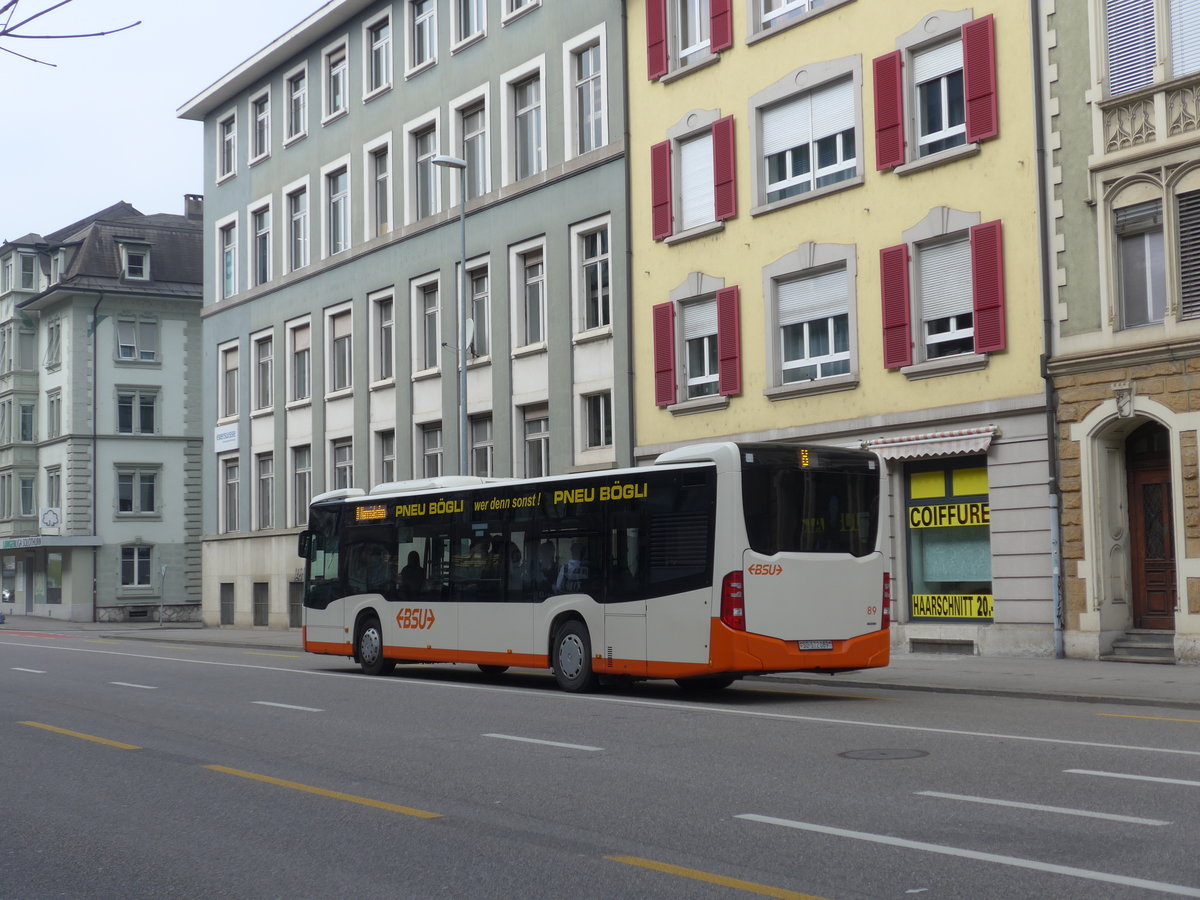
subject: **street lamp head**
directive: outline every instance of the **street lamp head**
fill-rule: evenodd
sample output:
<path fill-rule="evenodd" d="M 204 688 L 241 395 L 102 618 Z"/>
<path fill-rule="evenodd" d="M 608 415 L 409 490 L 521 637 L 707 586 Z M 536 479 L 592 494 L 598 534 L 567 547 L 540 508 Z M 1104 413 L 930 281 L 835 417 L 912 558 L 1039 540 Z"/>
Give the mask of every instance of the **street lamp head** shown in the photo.
<path fill-rule="evenodd" d="M 449 155 L 440 154 L 433 156 L 431 162 L 435 165 L 458 169 L 465 169 L 467 165 L 466 160 Z"/>

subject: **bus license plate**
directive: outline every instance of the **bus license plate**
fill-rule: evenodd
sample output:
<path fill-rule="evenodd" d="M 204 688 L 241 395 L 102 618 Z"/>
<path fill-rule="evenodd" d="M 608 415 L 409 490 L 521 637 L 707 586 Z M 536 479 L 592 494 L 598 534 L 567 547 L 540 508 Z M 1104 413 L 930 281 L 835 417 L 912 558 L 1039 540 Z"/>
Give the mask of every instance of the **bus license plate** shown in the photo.
<path fill-rule="evenodd" d="M 830 640 L 800 640 L 798 643 L 798 650 L 833 650 L 833 642 Z"/>

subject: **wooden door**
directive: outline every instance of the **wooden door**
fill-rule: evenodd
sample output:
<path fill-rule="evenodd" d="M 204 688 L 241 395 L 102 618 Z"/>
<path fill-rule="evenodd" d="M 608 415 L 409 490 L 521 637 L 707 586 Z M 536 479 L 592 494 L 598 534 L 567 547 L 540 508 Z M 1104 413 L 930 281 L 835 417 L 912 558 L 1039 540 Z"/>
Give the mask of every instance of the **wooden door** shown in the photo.
<path fill-rule="evenodd" d="M 1172 490 L 1166 429 L 1152 423 L 1137 430 L 1126 442 L 1127 457 L 1132 583 L 1133 627 L 1138 628 L 1170 630 L 1175 628 L 1176 585 L 1171 502 Z"/>

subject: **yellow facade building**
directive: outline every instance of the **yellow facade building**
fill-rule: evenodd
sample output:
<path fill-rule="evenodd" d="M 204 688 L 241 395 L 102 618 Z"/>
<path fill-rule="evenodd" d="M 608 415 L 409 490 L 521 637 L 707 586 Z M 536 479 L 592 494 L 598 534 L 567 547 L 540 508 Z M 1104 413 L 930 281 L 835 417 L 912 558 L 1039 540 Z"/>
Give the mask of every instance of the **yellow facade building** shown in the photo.
<path fill-rule="evenodd" d="M 824 0 L 634 0 L 628 6 L 631 225 L 636 457 L 644 461 L 673 446 L 720 437 L 769 441 L 810 440 L 876 449 L 887 468 L 896 650 L 957 650 L 986 654 L 1053 653 L 1058 635 L 1052 535 L 1057 531 L 1042 357 L 1045 345 L 1032 26 L 1027 5 L 999 1 L 945 11 L 934 4 Z"/>

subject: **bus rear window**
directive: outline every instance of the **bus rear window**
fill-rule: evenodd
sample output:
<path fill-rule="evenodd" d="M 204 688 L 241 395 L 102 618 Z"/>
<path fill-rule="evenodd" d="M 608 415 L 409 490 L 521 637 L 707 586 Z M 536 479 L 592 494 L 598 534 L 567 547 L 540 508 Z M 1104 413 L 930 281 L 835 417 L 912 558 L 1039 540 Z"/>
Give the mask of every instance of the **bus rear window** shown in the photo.
<path fill-rule="evenodd" d="M 743 507 L 750 546 L 757 554 L 772 555 L 779 552 L 840 553 L 861 557 L 875 550 L 879 496 L 879 470 L 873 454 L 827 448 L 768 445 L 742 448 Z"/>

